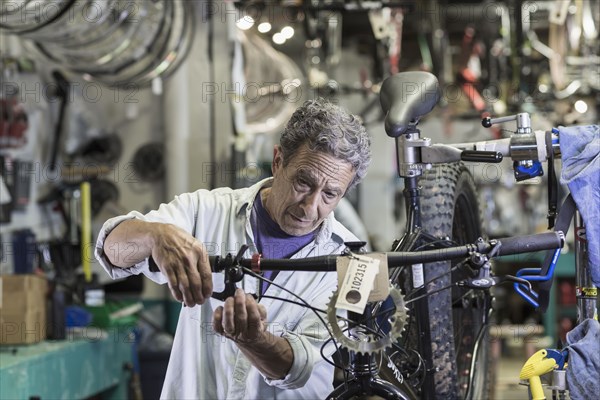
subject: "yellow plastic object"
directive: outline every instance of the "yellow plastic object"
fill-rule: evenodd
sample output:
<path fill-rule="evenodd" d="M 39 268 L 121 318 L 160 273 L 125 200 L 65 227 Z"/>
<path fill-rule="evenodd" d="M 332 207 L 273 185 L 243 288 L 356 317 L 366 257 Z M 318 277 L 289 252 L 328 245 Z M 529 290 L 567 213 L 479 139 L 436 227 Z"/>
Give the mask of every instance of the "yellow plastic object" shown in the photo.
<path fill-rule="evenodd" d="M 547 354 L 547 350 L 542 349 L 531 356 L 524 365 L 521 370 L 519 378 L 522 379 L 528 379 L 533 400 L 544 400 L 546 398 L 543 392 L 540 376 L 553 370 L 557 365 L 554 359 L 550 358 L 546 358 Z"/>
<path fill-rule="evenodd" d="M 91 282 L 92 278 L 91 265 L 90 261 L 92 256 L 91 251 L 93 248 L 91 241 L 92 241 L 91 228 L 91 191 L 89 182 L 82 182 L 80 186 L 81 196 L 81 241 L 80 239 L 81 250 L 82 266 L 86 283 L 87 282 Z"/>

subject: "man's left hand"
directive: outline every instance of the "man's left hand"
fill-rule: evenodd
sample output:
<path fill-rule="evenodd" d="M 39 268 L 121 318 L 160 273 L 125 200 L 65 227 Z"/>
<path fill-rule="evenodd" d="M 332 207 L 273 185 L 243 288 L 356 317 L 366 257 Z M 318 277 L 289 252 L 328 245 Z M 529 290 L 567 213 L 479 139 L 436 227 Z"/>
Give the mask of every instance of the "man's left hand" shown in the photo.
<path fill-rule="evenodd" d="M 252 295 L 244 293 L 242 289 L 238 288 L 233 296 L 226 299 L 224 305 L 219 307 L 214 311 L 213 320 L 213 325 L 216 332 L 240 344 L 249 344 L 264 339 L 264 334 L 266 330 L 266 322 L 267 314 L 266 309 L 262 304 L 258 304 Z"/>

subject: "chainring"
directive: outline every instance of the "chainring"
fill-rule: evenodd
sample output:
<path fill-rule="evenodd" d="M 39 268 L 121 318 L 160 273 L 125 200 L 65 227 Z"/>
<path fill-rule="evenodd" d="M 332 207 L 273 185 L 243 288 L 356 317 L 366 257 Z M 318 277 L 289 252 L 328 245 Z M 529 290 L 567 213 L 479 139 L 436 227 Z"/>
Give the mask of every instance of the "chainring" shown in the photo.
<path fill-rule="evenodd" d="M 395 306 L 395 312 L 388 320 L 391 326 L 390 332 L 383 336 L 376 335 L 372 333 L 367 333 L 361 334 L 361 337 L 352 337 L 344 333 L 344 331 L 338 323 L 337 313 L 335 305 L 340 291 L 336 290 L 333 294 L 327 308 L 327 319 L 333 339 L 337 341 L 342 348 L 361 354 L 366 355 L 378 353 L 383 349 L 391 347 L 393 343 L 399 339 L 406 324 L 408 316 L 403 297 L 400 290 L 394 286 L 390 286 L 390 296 Z"/>

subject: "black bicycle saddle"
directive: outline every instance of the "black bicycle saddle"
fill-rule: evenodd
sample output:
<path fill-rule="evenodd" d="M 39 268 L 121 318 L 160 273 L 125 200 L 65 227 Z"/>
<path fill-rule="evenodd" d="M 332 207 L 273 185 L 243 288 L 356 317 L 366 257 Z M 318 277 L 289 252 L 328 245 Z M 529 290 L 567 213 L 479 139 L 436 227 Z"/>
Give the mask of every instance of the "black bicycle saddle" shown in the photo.
<path fill-rule="evenodd" d="M 440 92 L 437 78 L 431 73 L 419 71 L 412 71 L 394 74 L 383 81 L 380 93 L 380 100 L 383 110 L 386 115 L 385 120 L 385 129 L 388 136 L 397 137 L 405 133 L 410 125 L 415 125 L 421 117 L 430 112 L 437 103 L 440 97 Z"/>

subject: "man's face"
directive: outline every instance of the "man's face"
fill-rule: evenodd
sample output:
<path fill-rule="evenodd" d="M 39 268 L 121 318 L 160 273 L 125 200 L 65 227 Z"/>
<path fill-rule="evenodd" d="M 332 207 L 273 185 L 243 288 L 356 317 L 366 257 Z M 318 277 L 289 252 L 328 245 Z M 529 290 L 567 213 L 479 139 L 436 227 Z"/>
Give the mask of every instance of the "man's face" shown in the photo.
<path fill-rule="evenodd" d="M 314 231 L 336 206 L 345 193 L 355 174 L 354 170 L 350 164 L 326 153 L 309 150 L 304 144 L 284 168 L 283 163 L 283 156 L 280 146 L 275 146 L 272 168 L 274 179 L 265 207 L 271 216 L 279 225 L 283 231 L 291 235 L 299 236 Z"/>

